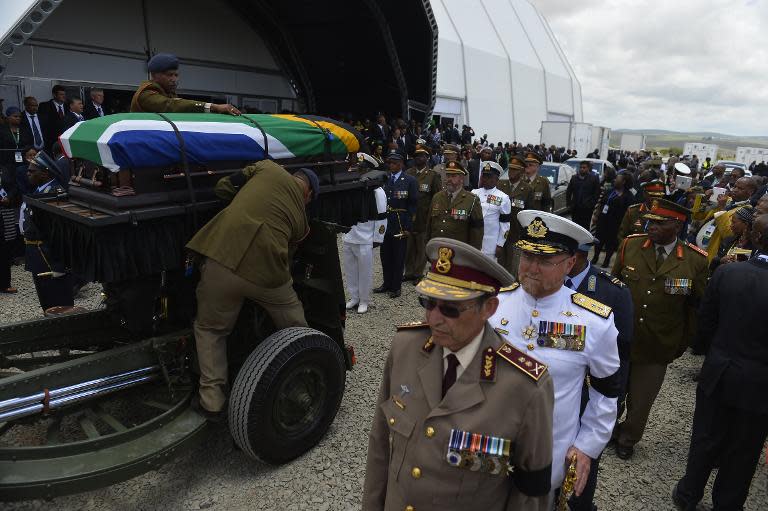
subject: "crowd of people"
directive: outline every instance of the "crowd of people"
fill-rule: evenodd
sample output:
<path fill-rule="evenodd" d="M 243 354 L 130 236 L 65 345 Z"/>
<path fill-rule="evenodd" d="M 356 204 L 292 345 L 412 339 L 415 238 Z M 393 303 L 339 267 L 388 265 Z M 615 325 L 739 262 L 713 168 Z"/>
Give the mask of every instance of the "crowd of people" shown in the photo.
<path fill-rule="evenodd" d="M 402 282 L 414 282 L 426 320 L 398 328 L 385 367 L 370 437 L 363 509 L 556 509 L 592 510 L 600 457 L 611 441 L 619 458 L 629 461 L 642 437 L 669 364 L 689 349 L 706 356 L 699 377 L 688 463 L 672 494 L 679 509 L 695 509 L 711 471 L 718 467 L 713 493 L 714 509 L 742 509 L 768 430 L 768 409 L 759 392 L 768 385 L 768 334 L 758 316 L 768 296 L 768 201 L 765 178 L 691 162 L 687 173 L 679 158 L 663 162 L 655 154 L 612 151 L 608 156 L 618 170 L 596 175 L 588 162 L 581 165 L 566 189 L 572 220 L 553 214 L 550 182 L 538 173 L 544 161 L 560 162 L 576 156 L 576 151 L 530 144 L 491 142 L 467 126 L 442 128 L 378 116 L 375 122 L 355 123 L 371 146 L 370 154 L 351 155 L 353 172 L 387 171 L 385 183 L 375 191 L 377 218 L 354 225 L 342 238 L 349 309 L 366 314 L 372 292 L 400 298 Z M 310 168 L 287 174 L 275 163 L 265 159 L 219 181 L 215 193 L 229 204 L 187 244 L 202 260 L 194 329 L 201 376 L 193 407 L 210 420 L 221 420 L 228 397 L 226 343 L 244 299 L 253 299 L 269 313 L 278 328 L 307 325 L 302 306 L 291 286 L 288 248 L 307 236 L 306 207 L 319 196 L 319 179 Z M 2 269 L 8 268 L 20 230 L 43 310 L 72 291 L 66 268 L 57 267 L 23 205 L 19 222 L 19 202 L 24 193 L 49 194 L 63 177 L 47 154 L 67 124 L 103 114 L 103 93 L 94 90 L 86 104 L 54 87 L 52 99 L 39 106 L 35 98 L 25 98 L 23 112 L 9 107 L 2 130 Z M 179 59 L 162 53 L 148 62 L 151 76 L 133 95 L 132 112 L 210 112 L 238 116 L 237 107 L 179 99 L 175 94 Z M 380 248 L 383 282 L 373 289 L 373 249 Z M 9 274 L 2 273 L 1 292 L 14 293 Z M 260 227 L 244 237 L 242 217 Z M 706 237 L 709 253 L 693 243 Z"/>
<path fill-rule="evenodd" d="M 495 510 L 505 498 L 519 509 L 550 509 L 555 499 L 572 509 L 592 510 L 600 456 L 610 442 L 619 458 L 629 461 L 642 437 L 669 364 L 691 347 L 694 353 L 707 355 L 700 373 L 688 463 L 679 482 L 670 489 L 678 509 L 694 509 L 702 497 L 708 475 L 719 467 L 713 492 L 714 509 L 742 509 L 768 430 L 765 407 L 749 404 L 750 386 L 768 384 L 768 356 L 762 331 L 743 340 L 728 333 L 757 322 L 768 282 L 768 201 L 766 177 L 674 155 L 664 161 L 655 153 L 609 152 L 617 171 L 607 165 L 600 176 L 583 160 L 565 192 L 572 220 L 550 213 L 549 183 L 537 174 L 543 161 L 573 156 L 541 145 L 488 144 L 485 136 L 460 146 L 475 134 L 470 129 L 420 132 L 417 124 L 387 126 L 382 115 L 374 126 L 362 126 L 372 146 L 389 152 L 361 159 L 360 168 L 384 167 L 390 176 L 382 190 L 387 199 L 387 224 L 367 228 L 369 249 L 380 245 L 384 282 L 372 291 L 400 297 L 400 282 L 413 280 L 426 313 L 426 322 L 404 326 L 393 340 L 371 433 L 363 509 L 420 508 L 426 495 L 433 501 L 491 496 L 486 506 Z M 551 469 L 525 449 L 537 444 L 525 434 L 534 423 L 540 432 L 549 419 L 531 398 L 528 416 L 509 431 L 497 426 L 499 405 L 510 418 L 526 409 L 498 400 L 492 392 L 468 414 L 469 384 L 489 388 L 487 368 L 501 382 L 505 371 L 521 371 L 535 380 L 531 393 L 552 384 L 554 401 L 538 398 L 552 414 Z M 462 493 L 455 467 L 494 474 L 499 464 L 514 467 L 514 486 L 502 487 L 490 476 L 471 495 Z M 346 308 L 366 312 L 369 297 L 360 292 L 359 280 L 373 278 L 368 262 L 345 261 L 348 282 L 354 273 L 357 285 Z M 505 456 L 471 443 L 491 431 L 501 434 L 520 451 Z M 451 429 L 446 464 L 434 463 L 430 431 Z M 442 394 L 434 395 L 424 375 L 433 370 L 444 376 Z M 751 298 L 738 315 L 729 314 L 741 293 Z M 443 479 L 442 490 L 420 491 L 427 472 L 432 485 Z M 411 396 L 404 388 L 419 380 Z"/>

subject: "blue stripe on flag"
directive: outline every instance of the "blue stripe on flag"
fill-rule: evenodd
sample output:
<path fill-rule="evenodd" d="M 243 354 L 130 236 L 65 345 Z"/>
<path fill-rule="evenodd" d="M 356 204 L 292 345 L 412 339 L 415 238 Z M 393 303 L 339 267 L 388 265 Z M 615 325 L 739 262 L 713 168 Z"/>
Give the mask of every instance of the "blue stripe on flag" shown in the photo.
<path fill-rule="evenodd" d="M 155 167 L 176 164 L 180 161 L 178 140 L 175 132 L 147 130 L 125 131 L 115 133 L 108 143 L 114 161 L 121 168 Z M 264 149 L 251 138 L 241 134 L 186 132 L 182 132 L 189 164 L 205 164 L 212 161 L 235 161 L 239 160 L 256 161 L 265 159 Z"/>

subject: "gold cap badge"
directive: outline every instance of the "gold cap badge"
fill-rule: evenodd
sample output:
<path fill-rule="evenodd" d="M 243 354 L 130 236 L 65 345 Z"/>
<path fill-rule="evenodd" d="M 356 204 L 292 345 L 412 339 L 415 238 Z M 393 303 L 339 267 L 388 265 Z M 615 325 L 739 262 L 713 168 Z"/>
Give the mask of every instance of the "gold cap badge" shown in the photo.
<path fill-rule="evenodd" d="M 448 273 L 451 269 L 451 259 L 453 256 L 453 250 L 449 248 L 445 247 L 441 247 L 438 252 L 438 259 L 435 265 L 435 269 L 440 273 L 444 274 Z"/>

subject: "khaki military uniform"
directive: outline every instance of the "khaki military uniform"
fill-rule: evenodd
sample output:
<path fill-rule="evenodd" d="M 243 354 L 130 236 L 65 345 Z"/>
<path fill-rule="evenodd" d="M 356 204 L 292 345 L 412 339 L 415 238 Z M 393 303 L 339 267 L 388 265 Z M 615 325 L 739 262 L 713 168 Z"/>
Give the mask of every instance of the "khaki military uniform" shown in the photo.
<path fill-rule="evenodd" d="M 552 456 L 553 383 L 547 371 L 537 375 L 525 365 L 526 361 L 534 365 L 532 358 L 506 345 L 487 323 L 477 354 L 443 398 L 441 390 L 444 370 L 443 349 L 432 343 L 428 327 L 417 327 L 400 330 L 394 339 L 385 366 L 369 441 L 363 500 L 363 511 L 396 510 L 538 510 L 547 510 Z M 482 457 L 468 457 L 459 467 L 449 453 L 453 430 L 505 439 L 512 444 L 508 463 L 515 468 L 510 476 L 503 470 L 494 474 L 492 462 L 503 458 L 498 457 L 482 463 Z"/>
<path fill-rule="evenodd" d="M 644 227 L 645 222 L 641 217 L 647 210 L 645 203 L 638 203 L 630 206 L 625 213 L 619 228 L 618 235 L 619 242 L 622 242 L 628 236 L 636 234 L 642 234 L 646 231 Z"/>
<path fill-rule="evenodd" d="M 524 209 L 530 209 L 533 202 L 533 191 L 528 182 L 521 178 L 513 189 L 513 185 L 507 180 L 500 180 L 497 186 L 510 197 L 512 208 L 509 234 L 505 244 L 503 253 L 499 263 L 513 275 L 517 277 L 519 262 L 519 252 L 514 245 L 520 238 L 521 227 L 517 219 L 517 213 Z"/>
<path fill-rule="evenodd" d="M 446 190 L 438 192 L 433 198 L 426 228 L 427 240 L 437 237 L 441 237 L 453 239 L 467 243 L 480 250 L 484 233 L 484 224 L 481 205 L 478 197 L 470 192 L 462 189 L 456 193 L 455 198 L 451 201 Z"/>
<path fill-rule="evenodd" d="M 156 82 L 147 80 L 141 83 L 139 87 L 132 97 L 130 111 L 135 112 L 181 113 L 187 113 L 204 112 L 205 108 L 205 103 L 200 101 L 183 99 L 168 93 Z"/>
<path fill-rule="evenodd" d="M 197 290 L 198 311 L 194 324 L 194 330 L 201 374 L 200 381 L 201 404 L 205 409 L 215 412 L 221 410 L 226 402 L 225 390 L 228 378 L 226 348 L 227 338 L 234 326 L 245 298 L 252 299 L 267 311 L 278 329 L 294 326 L 307 326 L 302 305 L 293 289 L 289 266 L 290 251 L 309 233 L 302 188 L 283 167 L 269 160 L 264 160 L 243 169 L 247 182 L 237 191 L 228 178 L 222 179 L 216 187 L 217 196 L 232 202 L 198 231 L 186 247 L 205 257 Z"/>
<path fill-rule="evenodd" d="M 427 260 L 425 252 L 426 239 L 426 231 L 432 198 L 442 189 L 442 181 L 439 174 L 427 167 L 420 171 L 413 166 L 405 172 L 416 178 L 418 187 L 418 199 L 416 213 L 412 223 L 412 229 L 407 239 L 405 277 L 420 277 L 424 270 Z"/>
<path fill-rule="evenodd" d="M 627 419 L 617 427 L 618 442 L 624 446 L 632 446 L 641 440 L 653 402 L 663 382 L 667 365 L 683 354 L 695 332 L 695 311 L 707 285 L 708 277 L 708 264 L 706 253 L 694 246 L 678 240 L 672 252 L 667 255 L 660 267 L 656 265 L 656 248 L 646 234 L 628 236 L 622 244 L 612 270 L 613 275 L 619 277 L 630 289 L 634 305 L 634 319 L 630 374 L 627 403 Z"/>
<path fill-rule="evenodd" d="M 527 177 L 521 178 L 526 180 L 531 188 L 533 197 L 529 208 L 542 211 L 550 211 L 552 204 L 550 185 L 549 181 L 539 174 L 531 181 L 526 178 Z"/>

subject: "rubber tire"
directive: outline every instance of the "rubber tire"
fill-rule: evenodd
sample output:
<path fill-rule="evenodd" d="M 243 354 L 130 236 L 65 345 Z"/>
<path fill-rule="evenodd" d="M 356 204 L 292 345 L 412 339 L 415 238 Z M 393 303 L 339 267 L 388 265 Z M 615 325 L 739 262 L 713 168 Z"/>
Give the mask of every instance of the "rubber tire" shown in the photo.
<path fill-rule="evenodd" d="M 229 402 L 228 421 L 231 434 L 235 442 L 249 457 L 268 464 L 279 464 L 287 462 L 303 454 L 316 445 L 325 434 L 336 416 L 342 400 L 345 385 L 346 371 L 345 359 L 339 345 L 323 333 L 307 327 L 292 327 L 275 332 L 256 347 L 243 364 L 233 384 Z M 278 387 L 287 373 L 307 361 L 322 368 L 327 384 L 326 398 L 317 420 L 297 437 L 289 438 L 282 436 L 276 430 L 271 412 Z"/>

